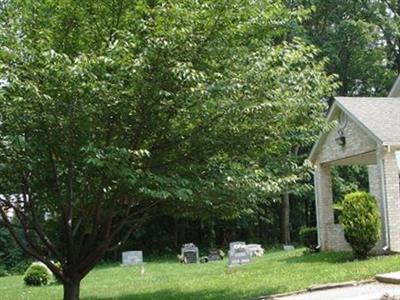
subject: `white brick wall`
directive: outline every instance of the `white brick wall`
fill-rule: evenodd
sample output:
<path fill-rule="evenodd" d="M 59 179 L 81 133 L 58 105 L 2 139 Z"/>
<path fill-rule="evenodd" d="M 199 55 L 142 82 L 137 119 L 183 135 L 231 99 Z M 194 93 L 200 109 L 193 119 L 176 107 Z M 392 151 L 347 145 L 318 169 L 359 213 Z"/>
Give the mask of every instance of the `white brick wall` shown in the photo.
<path fill-rule="evenodd" d="M 325 165 L 318 165 L 315 170 L 316 203 L 317 219 L 317 224 L 319 237 L 319 241 L 320 245 L 323 250 L 329 250 L 329 241 L 332 234 L 332 226 L 334 222 L 333 206 L 332 193 L 331 168 Z"/>
<path fill-rule="evenodd" d="M 352 156 L 351 162 L 357 164 L 368 164 L 370 192 L 376 197 L 379 202 L 379 206 L 382 220 L 381 239 L 374 248 L 374 252 L 380 252 L 382 248 L 386 243 L 386 236 L 388 236 L 390 249 L 393 251 L 400 251 L 400 197 L 399 172 L 396 160 L 394 149 L 385 148 L 377 145 L 376 141 L 354 122 L 350 120 L 343 132 L 346 137 L 346 145 L 343 147 L 338 145 L 335 140 L 338 137 L 337 128 L 333 129 L 327 136 L 316 158 L 315 177 L 315 188 L 318 232 L 320 244 L 323 250 L 350 250 L 349 244 L 345 241 L 342 229 L 340 225 L 334 224 L 331 175 L 330 173 L 331 165 L 339 164 L 343 163 L 343 159 L 347 159 Z M 366 157 L 365 153 L 372 153 Z M 384 230 L 388 227 L 388 233 Z"/>
<path fill-rule="evenodd" d="M 385 206 L 383 200 L 382 191 L 382 179 L 380 165 L 368 165 L 369 188 L 369 192 L 376 197 L 378 204 L 379 209 L 381 218 L 381 237 L 377 244 L 373 250 L 373 252 L 377 253 L 382 252 L 382 248 L 386 245 L 386 234 L 385 227 L 386 229 Z"/>
<path fill-rule="evenodd" d="M 322 146 L 320 151 L 317 156 L 316 160 L 320 162 L 321 164 L 339 160 L 341 159 L 376 150 L 377 146 L 376 141 L 366 134 L 364 130 L 358 127 L 353 121 L 349 119 L 347 125 L 344 129 L 344 134 L 346 138 L 346 144 L 344 147 L 337 144 L 335 139 L 338 137 L 338 128 L 332 129 L 328 134 Z"/>
<path fill-rule="evenodd" d="M 385 206 L 387 211 L 388 226 L 389 236 L 389 241 L 390 249 L 393 251 L 400 252 L 400 195 L 399 176 L 399 172 L 395 155 L 394 149 L 388 150 L 390 149 L 379 151 L 378 156 L 379 163 L 383 169 L 384 179 L 383 195 L 384 195 Z"/>
<path fill-rule="evenodd" d="M 333 203 L 332 190 L 331 169 L 329 165 L 318 165 L 315 170 L 316 197 L 317 215 L 317 223 L 319 238 L 319 242 L 322 250 L 339 251 L 346 251 L 351 249 L 344 237 L 343 230 L 339 224 L 334 224 L 334 218 Z"/>

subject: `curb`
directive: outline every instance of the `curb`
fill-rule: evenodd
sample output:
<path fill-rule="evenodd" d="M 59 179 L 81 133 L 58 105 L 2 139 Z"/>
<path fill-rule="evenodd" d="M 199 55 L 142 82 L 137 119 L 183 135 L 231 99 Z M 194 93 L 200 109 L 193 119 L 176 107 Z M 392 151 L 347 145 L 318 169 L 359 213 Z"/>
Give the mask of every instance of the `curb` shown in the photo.
<path fill-rule="evenodd" d="M 288 296 L 298 295 L 303 293 L 307 292 L 307 289 L 303 289 L 305 290 L 300 290 L 293 292 L 291 292 L 276 294 L 268 296 L 262 296 L 258 298 L 254 299 L 255 300 L 273 300 Z"/>
<path fill-rule="evenodd" d="M 345 287 L 356 286 L 364 284 L 372 283 L 376 281 L 375 279 L 366 279 L 368 280 L 356 281 L 351 281 L 339 283 L 329 284 L 317 285 L 313 285 L 308 288 L 307 291 L 311 292 L 316 291 L 326 290 L 331 289 Z"/>
<path fill-rule="evenodd" d="M 308 292 L 312 292 L 326 290 L 337 288 L 356 286 L 376 282 L 376 280 L 374 279 L 366 279 L 368 280 L 356 281 L 352 281 L 337 283 L 318 285 L 313 285 L 306 289 L 293 292 L 283 293 L 267 296 L 262 296 L 258 298 L 253 299 L 255 300 L 279 300 L 279 298 L 296 295 L 302 294 Z"/>
<path fill-rule="evenodd" d="M 393 273 L 380 274 L 376 275 L 375 278 L 378 282 L 393 284 L 395 284 L 399 285 L 400 283 L 400 272 L 391 272 Z"/>

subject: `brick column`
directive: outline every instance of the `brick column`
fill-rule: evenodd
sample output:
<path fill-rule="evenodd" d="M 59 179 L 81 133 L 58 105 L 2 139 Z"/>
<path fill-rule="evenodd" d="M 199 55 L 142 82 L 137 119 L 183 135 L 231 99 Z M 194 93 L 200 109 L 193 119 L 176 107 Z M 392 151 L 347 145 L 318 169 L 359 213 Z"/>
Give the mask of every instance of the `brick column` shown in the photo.
<path fill-rule="evenodd" d="M 387 212 L 388 232 L 390 250 L 400 252 L 400 197 L 399 174 L 395 153 L 395 151 L 389 151 L 386 149 L 382 149 L 378 155 L 378 159 L 382 172 L 384 178 L 383 197 L 385 208 Z"/>
<path fill-rule="evenodd" d="M 377 165 L 368 165 L 368 170 L 369 188 L 369 192 L 373 195 L 379 200 L 382 199 L 382 188 L 381 171 L 379 166 Z"/>
<path fill-rule="evenodd" d="M 374 165 L 368 165 L 369 192 L 377 199 L 381 220 L 381 237 L 377 244 L 373 250 L 374 252 L 378 253 L 382 252 L 382 248 L 387 244 L 386 237 L 387 237 L 386 232 L 386 223 L 385 204 L 383 198 L 383 188 L 382 169 L 382 164 L 378 164 Z"/>
<path fill-rule="evenodd" d="M 331 170 L 330 166 L 324 165 L 317 165 L 315 169 L 314 179 L 315 183 L 315 190 L 316 208 L 317 222 L 318 234 L 321 250 L 329 250 L 330 246 L 330 242 L 329 241 L 333 226 L 334 222 L 333 205 L 332 185 L 331 176 Z"/>

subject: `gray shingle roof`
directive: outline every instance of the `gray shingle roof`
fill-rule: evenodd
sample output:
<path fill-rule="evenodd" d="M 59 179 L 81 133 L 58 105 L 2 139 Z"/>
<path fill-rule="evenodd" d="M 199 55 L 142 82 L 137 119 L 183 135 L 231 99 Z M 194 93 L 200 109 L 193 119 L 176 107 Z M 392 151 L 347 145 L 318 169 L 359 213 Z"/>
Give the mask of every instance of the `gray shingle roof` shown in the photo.
<path fill-rule="evenodd" d="M 345 110 L 373 135 L 384 144 L 400 144 L 400 97 L 384 97 L 380 98 L 376 97 L 336 97 L 336 99 L 338 106 Z"/>

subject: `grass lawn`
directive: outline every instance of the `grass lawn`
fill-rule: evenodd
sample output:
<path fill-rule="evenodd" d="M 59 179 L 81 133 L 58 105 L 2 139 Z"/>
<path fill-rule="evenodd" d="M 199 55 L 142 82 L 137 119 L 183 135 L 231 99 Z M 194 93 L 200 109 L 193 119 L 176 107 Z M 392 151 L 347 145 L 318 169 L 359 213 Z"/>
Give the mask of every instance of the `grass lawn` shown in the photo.
<path fill-rule="evenodd" d="M 138 268 L 122 267 L 116 264 L 99 266 L 94 270 L 83 280 L 81 288 L 81 299 L 148 299 L 166 300 L 211 299 L 215 300 L 226 299 L 250 299 L 259 296 L 302 289 L 314 284 L 365 279 L 373 276 L 377 273 L 400 270 L 400 256 L 375 257 L 365 261 L 349 261 L 351 254 L 347 253 L 324 253 L 309 255 L 303 255 L 301 249 L 290 252 L 276 251 L 267 253 L 264 257 L 256 259 L 249 265 L 227 270 L 226 265 L 227 261 L 194 265 L 182 265 L 175 261 L 161 261 L 146 263 L 146 273 L 141 277 Z M 22 276 L 0 277 L 0 299 L 4 300 L 29 299 L 62 299 L 62 285 L 51 285 L 44 287 L 27 287 L 23 285 Z"/>

